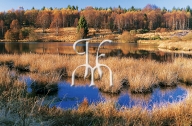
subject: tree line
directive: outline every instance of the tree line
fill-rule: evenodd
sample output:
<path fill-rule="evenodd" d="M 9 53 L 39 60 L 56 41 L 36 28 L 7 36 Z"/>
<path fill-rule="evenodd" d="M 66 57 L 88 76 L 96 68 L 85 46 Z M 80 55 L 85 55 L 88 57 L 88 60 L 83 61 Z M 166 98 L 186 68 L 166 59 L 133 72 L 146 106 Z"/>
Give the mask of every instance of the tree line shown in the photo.
<path fill-rule="evenodd" d="M 107 29 L 111 29 L 111 31 L 115 31 L 132 30 L 138 29 L 149 30 L 154 30 L 158 28 L 164 28 L 172 30 L 185 29 L 192 28 L 192 15 L 191 17 L 192 10 L 189 5 L 185 8 L 173 8 L 172 10 L 168 10 L 165 8 L 159 8 L 155 5 L 149 4 L 142 9 L 139 9 L 132 7 L 128 9 L 124 9 L 120 7 L 114 8 L 101 8 L 93 7 L 89 6 L 79 11 L 77 6 L 70 6 L 70 5 L 66 8 L 46 8 L 44 7 L 40 10 L 34 8 L 34 7 L 30 10 L 19 9 L 17 10 L 9 10 L 6 12 L 0 12 L 0 36 L 4 38 L 6 31 L 16 31 L 21 28 L 28 27 L 41 28 L 44 33 L 46 28 L 54 28 L 58 34 L 59 28 L 70 27 L 77 27 L 80 16 L 84 16 L 87 22 L 89 28 L 102 29 L 106 28 Z M 16 34 L 24 34 L 20 30 L 20 33 L 18 31 Z"/>

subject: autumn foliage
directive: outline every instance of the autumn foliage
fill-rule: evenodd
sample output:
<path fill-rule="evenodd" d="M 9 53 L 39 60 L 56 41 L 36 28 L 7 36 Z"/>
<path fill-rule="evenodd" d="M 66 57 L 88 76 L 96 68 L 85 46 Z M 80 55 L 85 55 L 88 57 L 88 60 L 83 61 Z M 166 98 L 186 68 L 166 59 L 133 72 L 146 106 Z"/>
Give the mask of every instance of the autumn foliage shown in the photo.
<path fill-rule="evenodd" d="M 69 6 L 66 8 L 46 8 L 44 7 L 40 10 L 33 8 L 30 10 L 19 9 L 17 10 L 10 10 L 6 12 L 0 12 L 0 35 L 5 34 L 7 30 L 14 29 L 20 29 L 24 27 L 31 27 L 43 29 L 42 30 L 44 33 L 46 28 L 51 28 L 55 29 L 56 36 L 59 32 L 59 28 L 70 27 L 77 27 L 80 17 L 84 16 L 86 21 L 89 28 L 94 28 L 95 30 L 102 29 L 109 29 L 113 32 L 114 30 L 120 33 L 125 30 L 129 31 L 132 30 L 141 31 L 156 30 L 158 27 L 161 33 L 168 30 L 180 30 L 192 28 L 191 21 L 192 21 L 192 17 L 191 15 L 192 11 L 190 7 L 174 9 L 168 10 L 165 8 L 158 8 L 157 6 L 148 4 L 144 9 L 139 9 L 132 7 L 128 9 L 119 7 L 117 8 L 94 8 L 90 6 L 80 10 L 78 10 L 78 7 Z"/>

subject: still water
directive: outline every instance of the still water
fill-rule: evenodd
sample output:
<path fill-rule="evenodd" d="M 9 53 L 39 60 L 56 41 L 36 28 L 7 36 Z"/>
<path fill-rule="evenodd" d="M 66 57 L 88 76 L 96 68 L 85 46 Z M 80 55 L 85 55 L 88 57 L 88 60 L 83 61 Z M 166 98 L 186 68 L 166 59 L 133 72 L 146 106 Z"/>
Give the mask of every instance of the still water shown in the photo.
<path fill-rule="evenodd" d="M 187 92 L 184 88 L 180 87 L 179 86 L 171 90 L 164 91 L 159 88 L 154 89 L 153 93 L 149 94 L 147 95 L 149 96 L 139 96 L 132 94 L 128 92 L 120 93 L 122 94 L 112 96 L 112 95 L 107 94 L 103 93 L 103 94 L 95 87 L 83 86 L 79 86 L 71 87 L 69 83 L 65 82 L 61 82 L 58 84 L 59 88 L 58 94 L 57 96 L 61 101 L 55 103 L 51 106 L 55 106 L 66 109 L 71 108 L 77 108 L 78 106 L 83 100 L 86 97 L 90 104 L 91 103 L 96 103 L 108 101 L 112 101 L 116 103 L 116 105 L 120 107 L 124 106 L 130 108 L 134 106 L 141 106 L 150 110 L 154 105 L 159 106 L 162 104 L 177 102 L 181 101 L 182 100 L 186 97 L 187 93 Z"/>
<path fill-rule="evenodd" d="M 110 44 L 106 44 L 100 48 L 100 53 L 105 53 L 107 57 L 108 56 L 128 57 L 139 58 L 143 58 L 155 60 L 160 61 L 171 61 L 176 57 L 188 57 L 186 58 L 192 57 L 192 52 L 170 52 L 158 49 L 158 45 L 156 44 L 147 44 L 127 43 L 112 43 Z M 73 43 L 59 42 L 27 42 L 23 43 L 17 42 L 1 42 L 0 45 L 0 53 L 6 54 L 10 54 L 19 53 L 17 54 L 26 53 L 40 53 L 59 54 L 76 54 L 72 47 Z M 90 43 L 89 46 L 89 53 L 95 54 L 97 50 L 97 48 L 99 44 L 97 43 Z M 85 47 L 81 44 L 78 49 L 81 52 L 85 51 Z"/>
<path fill-rule="evenodd" d="M 122 106 L 126 107 L 131 108 L 135 106 L 141 106 L 146 109 L 150 110 L 155 106 L 157 107 L 162 105 L 162 104 L 166 105 L 165 104 L 182 101 L 187 96 L 188 92 L 186 89 L 186 87 L 180 86 L 175 87 L 171 89 L 167 88 L 168 89 L 154 88 L 152 93 L 143 95 L 144 94 L 134 94 L 130 93 L 128 89 L 123 91 L 119 94 L 117 95 L 113 95 L 105 93 L 100 92 L 99 89 L 94 86 L 91 86 L 84 84 L 76 86 L 71 86 L 70 82 L 64 81 L 62 81 L 58 83 L 58 91 L 55 95 L 51 97 L 51 100 L 48 96 L 49 101 L 45 99 L 46 104 L 47 102 L 51 103 L 50 107 L 56 106 L 57 107 L 64 109 L 74 109 L 78 108 L 78 106 L 84 99 L 85 98 L 88 100 L 89 104 L 95 104 L 100 102 L 104 102 L 111 101 L 115 103 L 117 107 L 122 107 Z M 32 90 L 30 86 L 33 81 L 29 77 L 25 76 L 26 77 L 21 77 L 21 80 L 24 80 L 27 84 L 27 91 L 31 94 Z"/>

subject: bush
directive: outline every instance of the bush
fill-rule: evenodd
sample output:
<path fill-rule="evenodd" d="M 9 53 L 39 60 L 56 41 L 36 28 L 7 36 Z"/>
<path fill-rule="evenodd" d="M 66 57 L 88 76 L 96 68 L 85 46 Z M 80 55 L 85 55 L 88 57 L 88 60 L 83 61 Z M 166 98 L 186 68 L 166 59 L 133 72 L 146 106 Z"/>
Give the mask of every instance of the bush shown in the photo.
<path fill-rule="evenodd" d="M 137 32 L 137 34 L 143 34 L 144 32 L 144 30 L 142 29 L 138 29 Z"/>
<path fill-rule="evenodd" d="M 163 32 L 167 32 L 170 31 L 166 28 L 161 28 L 160 30 L 161 34 Z"/>
<path fill-rule="evenodd" d="M 124 31 L 120 37 L 120 40 L 125 43 L 126 42 L 130 43 L 133 42 L 137 42 L 138 38 L 135 34 L 132 34 L 127 31 Z"/>
<path fill-rule="evenodd" d="M 150 31 L 148 29 L 144 29 L 143 32 L 144 33 L 146 33 Z"/>
<path fill-rule="evenodd" d="M 151 37 L 151 40 L 160 40 L 161 39 L 159 35 L 153 35 L 155 36 Z"/>
<path fill-rule="evenodd" d="M 22 39 L 27 39 L 25 38 L 29 37 L 29 35 L 31 31 L 31 29 L 27 28 L 22 28 L 20 31 L 19 38 Z"/>
<path fill-rule="evenodd" d="M 157 28 L 156 31 L 156 32 L 160 32 L 161 28 Z"/>
<path fill-rule="evenodd" d="M 138 32 L 135 30 L 130 30 L 130 34 L 136 34 Z"/>

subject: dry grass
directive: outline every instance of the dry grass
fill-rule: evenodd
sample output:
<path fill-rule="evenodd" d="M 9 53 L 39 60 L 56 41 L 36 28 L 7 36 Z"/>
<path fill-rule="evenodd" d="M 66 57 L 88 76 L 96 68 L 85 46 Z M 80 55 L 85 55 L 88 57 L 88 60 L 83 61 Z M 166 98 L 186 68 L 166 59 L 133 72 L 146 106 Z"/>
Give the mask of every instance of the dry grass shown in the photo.
<path fill-rule="evenodd" d="M 191 76 L 191 59 L 183 59 L 179 58 L 174 60 L 174 62 L 165 63 L 161 63 L 149 60 L 142 59 L 138 60 L 130 58 L 123 58 L 119 59 L 119 58 L 112 57 L 108 58 L 99 59 L 99 63 L 105 64 L 111 68 L 113 75 L 113 81 L 114 85 L 110 88 L 109 79 L 109 72 L 107 68 L 102 67 L 103 77 L 99 80 L 99 75 L 97 71 L 94 76 L 96 84 L 98 88 L 105 92 L 116 93 L 120 92 L 124 85 L 127 85 L 132 92 L 137 93 L 144 93 L 151 92 L 153 87 L 158 85 L 163 86 L 174 86 L 180 81 L 182 81 L 189 84 L 192 83 Z M 24 54 L 20 55 L 0 55 L 0 62 L 8 62 L 12 61 L 16 68 L 20 66 L 28 66 L 30 72 L 39 74 L 37 78 L 45 80 L 48 82 L 53 78 L 48 76 L 46 79 L 42 79 L 44 75 L 48 75 L 51 73 L 57 73 L 53 75 L 57 78 L 58 76 L 71 77 L 73 71 L 80 65 L 85 64 L 85 56 L 74 55 L 74 56 L 63 55 L 53 54 Z M 83 78 L 85 71 L 85 67 L 82 67 L 77 70 L 75 74 L 76 78 Z M 95 56 L 89 55 L 89 62 L 92 67 L 95 66 Z M 86 77 L 87 80 L 91 78 L 90 72 Z"/>
<path fill-rule="evenodd" d="M 59 32 L 60 33 L 56 34 L 55 29 L 46 29 L 44 34 L 43 32 L 42 34 L 42 29 L 36 29 L 35 32 L 40 35 L 39 36 L 40 41 L 47 42 L 55 42 L 53 41 L 60 42 L 73 42 L 79 39 L 80 36 L 77 33 L 77 28 L 75 27 L 64 27 L 66 28 L 61 28 L 60 27 Z M 98 31 L 94 30 L 96 29 L 90 28 L 89 31 L 88 37 L 93 39 L 92 40 L 91 42 L 100 42 L 105 38 L 110 38 L 114 40 L 116 40 L 116 39 L 118 35 L 114 34 L 108 29 L 101 29 Z"/>
<path fill-rule="evenodd" d="M 34 124 L 38 122 L 38 120 L 34 118 L 34 117 L 31 112 L 33 112 L 32 108 L 34 104 L 34 102 L 32 98 L 27 97 L 27 94 L 25 90 L 25 84 L 24 84 L 16 79 L 18 78 L 12 78 L 8 69 L 4 67 L 0 67 L 0 73 L 1 71 L 0 78 L 0 85 L 1 89 L 0 94 L 0 125 L 25 125 Z"/>
<path fill-rule="evenodd" d="M 159 69 L 158 67 L 159 71 L 158 69 L 157 73 L 158 71 L 157 76 L 158 80 L 161 86 L 175 86 L 178 82 L 178 73 L 180 71 L 176 71 L 178 70 L 176 65 L 175 67 L 172 63 L 163 63 L 158 65 Z"/>
<path fill-rule="evenodd" d="M 192 98 L 191 94 L 192 90 L 188 87 L 187 91 L 188 93 L 185 99 L 182 101 L 175 103 L 162 104 L 158 107 L 154 106 L 152 110 L 147 110 L 139 105 L 131 108 L 120 107 L 114 102 L 101 102 L 94 104 L 89 104 L 86 99 L 80 104 L 78 110 L 62 110 L 56 107 L 50 108 L 46 106 L 41 106 L 41 102 L 38 97 L 33 98 L 28 95 L 25 89 L 25 84 L 18 81 L 17 78 L 13 78 L 9 75 L 11 74 L 8 68 L 1 66 L 0 69 L 0 85 L 1 89 L 0 102 L 0 124 L 3 125 L 52 125 L 50 126 L 57 125 L 105 125 L 103 126 L 112 125 L 173 125 L 192 125 Z M 112 71 L 114 70 L 115 82 L 119 83 L 118 74 L 120 79 L 132 77 L 130 78 L 134 78 L 135 74 L 132 75 L 131 72 L 135 73 L 136 72 L 142 76 L 149 76 L 149 77 L 153 74 L 157 74 L 157 82 L 158 80 L 158 71 L 162 70 L 162 67 L 155 68 L 160 65 L 164 66 L 165 64 L 158 63 L 153 61 L 138 60 L 130 59 L 118 59 L 118 62 L 110 62 L 113 61 L 117 61 L 117 59 L 110 58 L 110 60 L 105 59 L 101 60 L 103 64 L 104 62 L 111 67 Z M 191 59 L 177 59 L 172 63 L 166 63 L 169 65 L 163 69 L 165 69 L 174 66 L 174 69 L 166 70 L 169 72 L 173 70 L 178 70 L 179 72 L 184 69 L 190 68 L 190 63 Z M 39 74 L 33 78 L 40 79 L 44 77 L 43 73 L 37 73 Z M 179 78 L 183 79 L 182 78 L 182 74 L 178 74 Z M 114 65 L 119 65 L 119 67 L 114 67 Z M 145 65 L 148 66 L 145 70 Z M 133 86 L 130 82 L 130 87 Z M 49 77 L 44 80 L 50 79 Z M 153 71 L 151 74 L 149 71 Z M 149 87 L 152 85 L 150 83 Z M 122 62 L 122 66 L 120 65 Z"/>
<path fill-rule="evenodd" d="M 62 116 L 56 119 L 53 124 L 56 125 L 67 125 L 65 124 L 72 125 L 103 125 L 107 126 L 108 125 L 144 125 L 148 126 L 153 125 L 190 125 L 192 124 L 191 113 L 192 115 L 191 94 L 190 93 L 185 100 L 177 103 L 166 104 L 162 104 L 161 107 L 155 107 L 151 110 L 147 110 L 139 106 L 136 106 L 132 108 L 128 108 L 122 107 L 117 110 L 117 106 L 112 102 L 102 102 L 95 104 L 87 105 L 86 99 L 81 105 L 80 109 L 69 112 L 64 111 L 59 113 L 62 115 L 66 117 L 64 119 Z M 77 121 L 70 121 L 72 120 L 79 120 Z M 87 121 L 82 121 L 85 120 Z"/>
<path fill-rule="evenodd" d="M 11 81 L 11 77 L 10 79 L 11 74 L 8 70 L 8 68 L 6 67 L 1 67 L 0 72 L 1 73 L 0 80 L 0 84 L 1 84 L 5 85 L 10 83 Z"/>
<path fill-rule="evenodd" d="M 56 34 L 55 29 L 46 29 L 44 34 L 43 32 L 42 34 L 42 29 L 36 29 L 35 32 L 41 35 L 39 36 L 41 37 L 40 40 L 45 42 L 56 41 L 72 42 L 76 41 L 76 36 L 75 38 L 76 34 L 77 28 L 73 27 L 67 27 L 65 28 L 61 28 L 60 27 L 59 32 L 60 33 Z"/>
<path fill-rule="evenodd" d="M 137 61 L 135 60 L 133 65 L 130 64 L 129 68 L 128 69 L 128 82 L 129 80 L 130 88 L 131 92 L 136 93 L 142 93 L 152 92 L 152 88 L 157 82 L 157 69 L 158 63 L 157 63 L 153 61 L 149 61 L 139 60 L 139 62 L 135 62 Z"/>
<path fill-rule="evenodd" d="M 148 33 L 142 34 L 138 34 L 136 35 L 140 38 L 147 39 L 151 40 L 149 39 L 156 37 L 154 36 L 159 36 L 160 38 L 164 40 L 165 39 L 170 38 L 171 35 L 175 33 L 171 32 L 156 32 L 154 33 Z"/>
<path fill-rule="evenodd" d="M 164 42 L 159 45 L 158 48 L 166 49 L 171 50 L 179 50 L 188 51 L 192 50 L 192 43 L 189 41 L 184 42 L 186 41 L 181 41 L 179 42 Z"/>
<path fill-rule="evenodd" d="M 33 80 L 33 82 L 31 86 L 34 93 L 39 94 L 50 94 L 56 92 L 58 89 L 57 84 L 60 79 L 60 75 L 58 73 L 52 72 L 50 73 L 45 73 L 47 74 L 39 73 L 33 74 L 35 73 L 33 73 L 28 76 Z"/>
<path fill-rule="evenodd" d="M 178 58 L 174 60 L 174 66 L 178 66 L 178 68 L 177 68 L 179 72 L 178 73 L 178 78 L 180 81 L 190 85 L 192 84 L 192 68 L 191 59 L 179 58 Z"/>

